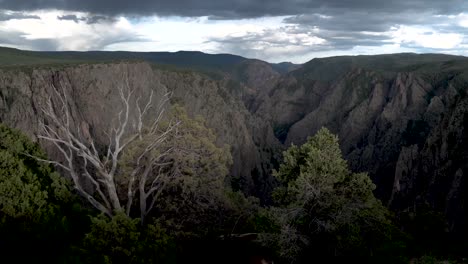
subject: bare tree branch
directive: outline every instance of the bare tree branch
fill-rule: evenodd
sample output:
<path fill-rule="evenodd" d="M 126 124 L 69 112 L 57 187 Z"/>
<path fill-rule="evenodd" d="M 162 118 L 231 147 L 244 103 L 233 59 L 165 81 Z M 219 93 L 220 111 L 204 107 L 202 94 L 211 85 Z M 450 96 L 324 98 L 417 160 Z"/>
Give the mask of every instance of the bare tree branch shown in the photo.
<path fill-rule="evenodd" d="M 109 130 L 104 132 L 109 140 L 103 149 L 93 136 L 88 133 L 83 134 L 81 130 L 83 125 L 76 125 L 77 114 L 73 110 L 67 91 L 60 80 L 51 85 L 51 94 L 42 110 L 45 119 L 40 121 L 40 134 L 38 138 L 54 145 L 61 154 L 62 158 L 58 161 L 42 159 L 34 156 L 37 160 L 51 164 L 61 168 L 69 174 L 78 193 L 88 200 L 91 205 L 106 215 L 111 216 L 117 211 L 124 209 L 126 214 L 130 215 L 137 191 L 140 193 L 140 206 L 142 221 L 153 207 L 158 197 L 162 192 L 167 182 L 167 178 L 175 175 L 166 175 L 162 169 L 173 164 L 165 158 L 173 151 L 173 147 L 168 147 L 166 143 L 168 139 L 177 133 L 180 122 L 171 120 L 167 123 L 162 124 L 166 113 L 166 105 L 169 101 L 171 93 L 166 93 L 156 103 L 154 91 L 151 91 L 147 101 L 143 104 L 140 96 L 136 97 L 136 88 L 131 88 L 127 73 L 122 84 L 116 88 L 122 107 L 115 114 L 116 122 Z M 134 153 L 131 172 L 127 175 L 121 165 L 125 163 L 122 159 L 128 147 L 135 144 L 145 144 Z M 118 196 L 118 188 L 115 177 L 123 178 L 126 194 L 124 200 Z M 82 185 L 83 180 L 90 182 L 94 187 L 92 192 L 87 191 Z M 158 174 L 152 175 L 154 168 L 159 168 Z M 134 186 L 138 183 L 137 190 Z"/>
<path fill-rule="evenodd" d="M 102 191 L 101 188 L 100 184 L 93 178 L 87 169 L 87 160 L 84 156 L 83 159 L 83 163 L 84 161 L 83 169 L 84 167 L 84 173 L 83 173 L 95 186 L 95 187 L 101 198 L 104 202 L 106 206 L 106 208 L 111 208 L 111 206 L 108 200 Z"/>

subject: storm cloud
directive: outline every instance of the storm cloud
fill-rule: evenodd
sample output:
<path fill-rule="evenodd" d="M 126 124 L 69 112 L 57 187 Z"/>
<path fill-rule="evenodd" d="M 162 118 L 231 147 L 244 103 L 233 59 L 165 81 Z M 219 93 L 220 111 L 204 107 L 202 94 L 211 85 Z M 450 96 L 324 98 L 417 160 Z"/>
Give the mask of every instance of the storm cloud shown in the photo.
<path fill-rule="evenodd" d="M 65 20 L 74 21 L 75 23 L 84 22 L 88 24 L 95 24 L 104 21 L 110 21 L 112 22 L 116 20 L 112 17 L 100 15 L 83 16 L 79 16 L 72 14 L 67 14 L 69 15 L 64 15 L 56 17 L 60 20 Z"/>
<path fill-rule="evenodd" d="M 208 16 L 221 19 L 230 19 L 251 18 L 267 16 L 283 16 L 318 13 L 327 15 L 348 12 L 367 12 L 369 16 L 375 13 L 398 13 L 402 11 L 414 11 L 415 15 L 427 12 L 439 14 L 455 14 L 466 8 L 468 4 L 463 0 L 396 0 L 390 1 L 380 0 L 354 0 L 350 1 L 334 0 L 277 0 L 273 1 L 255 0 L 200 0 L 196 1 L 190 0 L 173 0 L 169 1 L 153 0 L 136 0 L 132 1 L 124 0 L 9 0 L 0 0 L 0 8 L 16 11 L 30 11 L 42 9 L 55 9 L 71 11 L 89 12 L 94 14 L 115 15 L 159 15 L 164 16 L 171 15 L 196 17 L 201 16 Z"/>
<path fill-rule="evenodd" d="M 299 25 L 294 26 L 287 26 L 272 30 L 264 30 L 260 32 L 250 32 L 244 35 L 238 36 L 227 36 L 209 39 L 219 44 L 217 49 L 236 54 L 243 54 L 248 57 L 261 58 L 274 61 L 275 57 L 280 57 L 284 60 L 288 60 L 288 56 L 292 54 L 297 57 L 305 56 L 308 54 L 316 52 L 328 52 L 340 50 L 348 50 L 358 46 L 376 47 L 388 44 L 393 44 L 391 36 L 384 34 L 380 35 L 358 32 L 349 32 L 338 30 L 316 30 L 316 28 Z"/>
<path fill-rule="evenodd" d="M 31 40 L 26 38 L 19 33 L 21 32 L 9 31 L 4 31 L 0 30 L 0 46 L 15 47 L 25 49 L 29 49 L 52 50 L 56 50 L 58 47 L 58 43 L 52 39 L 37 39 Z"/>
<path fill-rule="evenodd" d="M 74 23 L 79 23 L 80 21 L 84 21 L 88 20 L 84 17 L 79 17 L 76 15 L 65 15 L 61 16 L 56 17 L 60 20 L 68 20 L 76 22 Z"/>
<path fill-rule="evenodd" d="M 442 52 L 462 54 L 468 53 L 468 1 L 464 0 L 325 0 L 278 0 L 274 1 L 256 0 L 174 0 L 168 1 L 150 0 L 0 0 L 0 31 L 2 22 L 17 19 L 42 19 L 47 12 L 57 13 L 54 18 L 60 23 L 67 25 L 64 32 L 56 32 L 57 39 L 40 36 L 47 33 L 36 34 L 19 32 L 17 36 L 10 38 L 11 42 L 17 42 L 23 46 L 27 44 L 37 51 L 47 47 L 59 50 L 77 47 L 82 50 L 93 49 L 120 49 L 141 50 L 137 47 L 143 47 L 147 50 L 161 50 L 186 49 L 217 53 L 230 53 L 272 61 L 286 60 L 290 57 L 311 58 L 320 53 L 334 55 L 342 51 L 346 53 L 373 52 Z M 225 29 L 211 31 L 214 24 L 222 25 L 229 24 Z M 114 26 L 118 25 L 129 28 L 114 34 Z M 275 23 L 261 24 L 264 19 L 274 19 Z M 185 21 L 185 26 L 178 25 L 179 21 Z M 68 36 L 76 31 L 77 36 Z M 160 24 L 166 22 L 167 28 Z M 81 30 L 90 30 L 89 34 Z M 3 37 L 5 43 L 9 38 Z M 153 21 L 151 26 L 148 21 Z"/>

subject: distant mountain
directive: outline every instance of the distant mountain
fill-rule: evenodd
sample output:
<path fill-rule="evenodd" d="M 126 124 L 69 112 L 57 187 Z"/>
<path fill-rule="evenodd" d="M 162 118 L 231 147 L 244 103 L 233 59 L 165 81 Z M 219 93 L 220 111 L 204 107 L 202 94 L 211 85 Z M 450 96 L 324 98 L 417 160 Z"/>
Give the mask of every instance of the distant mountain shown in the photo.
<path fill-rule="evenodd" d="M 272 67 L 276 70 L 281 73 L 286 73 L 294 70 L 299 68 L 302 65 L 300 64 L 296 64 L 289 62 L 282 62 L 280 63 L 272 64 Z"/>
<path fill-rule="evenodd" d="M 216 74 L 224 73 L 232 71 L 235 67 L 244 62 L 251 60 L 240 56 L 228 54 L 209 54 L 197 51 L 159 52 L 138 52 L 116 51 L 99 51 L 77 52 L 73 51 L 51 52 L 22 51 L 17 49 L 0 47 L 0 66 L 17 66 L 34 65 L 57 64 L 72 64 L 81 63 L 112 62 L 124 60 L 142 60 L 154 64 L 162 66 L 171 66 L 183 69 L 195 70 L 207 73 Z M 276 72 L 285 73 L 293 69 L 295 69 L 300 65 L 289 63 L 282 63 L 276 64 L 272 63 L 271 65 Z"/>

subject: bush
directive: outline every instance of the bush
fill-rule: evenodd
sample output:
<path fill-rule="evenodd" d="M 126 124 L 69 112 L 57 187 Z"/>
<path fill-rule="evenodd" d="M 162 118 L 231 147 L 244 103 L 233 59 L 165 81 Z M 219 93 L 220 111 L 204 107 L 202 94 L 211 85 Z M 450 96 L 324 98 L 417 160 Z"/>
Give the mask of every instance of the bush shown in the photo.
<path fill-rule="evenodd" d="M 0 124 L 0 252 L 4 258 L 12 257 L 21 262 L 31 261 L 48 262 L 62 262 L 63 258 L 68 258 L 73 244 L 81 240 L 82 228 L 86 228 L 86 221 L 83 217 L 83 210 L 71 192 L 67 180 L 61 177 L 48 165 L 38 161 L 35 157 L 44 158 L 45 156 L 41 149 L 20 132 Z"/>
<path fill-rule="evenodd" d="M 173 259 L 174 242 L 158 224 L 147 224 L 141 227 L 139 219 L 132 219 L 128 217 L 123 213 L 118 213 L 112 219 L 103 215 L 92 218 L 91 231 L 86 236 L 84 240 L 84 251 L 88 257 L 86 261 L 90 263 L 170 263 Z"/>

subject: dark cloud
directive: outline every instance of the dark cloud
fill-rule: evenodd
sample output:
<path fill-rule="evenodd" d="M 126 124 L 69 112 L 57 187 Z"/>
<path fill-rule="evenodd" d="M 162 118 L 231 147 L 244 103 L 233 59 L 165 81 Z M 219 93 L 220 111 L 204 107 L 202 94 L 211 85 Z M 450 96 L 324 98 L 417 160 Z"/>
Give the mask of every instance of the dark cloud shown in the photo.
<path fill-rule="evenodd" d="M 111 17 L 107 16 L 99 15 L 93 15 L 88 17 L 87 16 L 86 23 L 89 24 L 94 24 L 99 23 L 104 21 L 109 22 L 115 22 L 115 19 Z"/>
<path fill-rule="evenodd" d="M 382 46 L 395 44 L 394 32 L 402 26 L 417 26 L 422 30 L 419 34 L 426 35 L 454 33 L 468 36 L 468 29 L 459 25 L 456 18 L 445 15 L 437 16 L 427 13 L 416 17 L 414 13 L 404 12 L 391 15 L 383 13 L 368 14 L 356 11 L 344 13 L 340 15 L 328 15 L 320 14 L 300 15 L 289 17 L 282 21 L 287 25 L 277 29 L 265 30 L 258 32 L 253 32 L 240 36 L 236 35 L 219 38 L 212 38 L 208 41 L 217 43 L 217 51 L 229 52 L 268 60 L 277 57 L 299 56 L 327 52 L 349 51 L 357 47 L 364 48 L 377 48 Z M 432 48 L 422 47 L 413 40 L 404 41 L 400 43 L 401 48 L 432 52 L 448 52 L 441 48 Z M 307 41 L 314 38 L 324 40 L 320 42 Z M 463 43 L 468 42 L 466 37 Z"/>
<path fill-rule="evenodd" d="M 468 36 L 468 29 L 461 26 L 449 16 L 468 11 L 468 1 L 464 0 L 270 0 L 169 0 L 14 0 L 0 0 L 0 8 L 14 12 L 6 13 L 9 17 L 0 15 L 0 21 L 12 19 L 12 14 L 21 15 L 25 12 L 42 9 L 55 9 L 67 11 L 65 15 L 57 17 L 61 20 L 70 20 L 76 23 L 99 24 L 113 22 L 118 15 L 136 18 L 149 15 L 194 17 L 207 16 L 212 20 L 256 18 L 268 16 L 288 16 L 283 22 L 285 26 L 278 29 L 267 29 L 261 32 L 250 32 L 241 36 L 237 35 L 220 38 L 212 38 L 207 41 L 218 45 L 217 52 L 229 52 L 249 57 L 267 59 L 290 53 L 298 56 L 315 52 L 351 50 L 356 47 L 376 47 L 394 43 L 389 31 L 397 29 L 402 26 L 417 26 L 429 28 L 424 34 L 431 35 L 435 30 L 439 33 L 456 33 Z M 93 49 L 99 49 L 113 43 L 136 41 L 145 41 L 134 36 L 114 35 L 109 34 L 93 43 Z M 401 45 L 406 48 L 417 48 L 416 44 L 407 42 Z M 52 39 L 51 42 L 46 41 L 36 44 L 44 46 L 55 43 Z M 462 43 L 468 43 L 467 39 Z"/>
<path fill-rule="evenodd" d="M 75 23 L 79 23 L 81 21 L 86 21 L 87 19 L 83 17 L 79 17 L 75 15 L 65 15 L 61 16 L 56 17 L 60 20 L 65 20 L 74 21 Z"/>
<path fill-rule="evenodd" d="M 363 11 L 352 11 L 340 13 L 337 9 L 336 11 L 323 14 L 302 14 L 287 18 L 283 21 L 286 23 L 293 24 L 298 24 L 306 26 L 314 26 L 326 30 L 354 32 L 356 31 L 360 32 L 364 31 L 375 32 L 386 32 L 392 27 L 400 25 L 421 25 L 438 23 L 430 12 L 418 12 L 417 15 L 413 12 L 406 11 L 397 13 L 371 12 Z"/>
<path fill-rule="evenodd" d="M 17 48 L 30 50 L 47 51 L 68 50 L 67 45 L 69 43 L 73 43 L 78 40 L 82 40 L 84 38 L 89 38 L 89 36 L 83 36 L 79 35 L 62 38 L 43 38 L 35 39 L 27 38 L 22 32 L 16 31 L 6 31 L 0 29 L 0 46 L 16 47 Z M 131 32 L 124 30 L 119 31 L 113 30 L 104 30 L 96 32 L 95 37 L 84 43 L 85 45 L 73 48 L 77 50 L 103 50 L 109 45 L 127 42 L 147 42 L 149 40 Z"/>
<path fill-rule="evenodd" d="M 0 21 L 6 21 L 16 19 L 40 19 L 40 17 L 33 15 L 28 15 L 21 12 L 8 12 L 2 11 L 4 12 L 0 12 Z"/>
<path fill-rule="evenodd" d="M 112 16 L 120 14 L 135 15 L 149 15 L 153 14 L 164 15 L 197 16 L 209 16 L 220 19 L 233 18 L 249 18 L 266 16 L 293 15 L 317 13 L 324 14 L 353 11 L 375 13 L 398 13 L 404 11 L 416 11 L 420 13 L 428 12 L 440 14 L 455 14 L 468 7 L 467 1 L 463 0 L 395 0 L 391 1 L 385 0 L 280 0 L 273 1 L 255 0 L 200 0 L 196 1 L 190 0 L 137 0 L 131 1 L 123 0 L 0 0 L 0 6 L 5 9 L 20 11 L 43 9 L 56 9 L 72 11 L 81 11 Z"/>
<path fill-rule="evenodd" d="M 31 50 L 46 50 L 50 51 L 57 50 L 58 46 L 57 40 L 49 39 L 28 39 L 23 36 L 20 32 L 10 31 L 4 31 L 0 30 L 0 46 L 8 46 Z"/>
<path fill-rule="evenodd" d="M 288 34 L 296 33 L 307 34 L 315 27 L 321 30 L 314 35 L 325 40 L 328 45 L 320 48 L 348 49 L 357 46 L 376 46 L 388 43 L 388 37 L 366 34 L 362 32 L 387 32 L 392 28 L 402 25 L 424 25 L 439 26 L 438 21 L 445 18 L 436 19 L 435 14 L 444 16 L 458 14 L 464 10 L 468 10 L 468 1 L 464 0 L 321 0 L 277 0 L 273 1 L 257 0 L 173 0 L 169 1 L 163 0 L 20 0 L 0 0 L 0 6 L 5 9 L 20 11 L 24 11 L 40 9 L 57 9 L 61 10 L 86 12 L 93 15 L 82 17 L 71 15 L 62 16 L 60 19 L 91 24 L 109 20 L 118 15 L 137 16 L 143 16 L 156 14 L 162 16 L 176 15 L 190 17 L 207 16 L 212 19 L 231 19 L 254 18 L 268 16 L 290 16 L 283 22 L 294 27 L 285 27 Z M 268 42 L 272 46 L 276 45 L 275 40 L 268 37 L 269 32 L 247 36 L 243 39 L 233 38 L 211 40 L 226 45 L 237 42 L 245 46 L 253 45 L 258 46 L 260 42 Z M 298 42 L 290 45 L 302 46 Z M 439 23 L 442 28 L 444 23 Z"/>
<path fill-rule="evenodd" d="M 323 31 L 319 33 L 318 32 L 317 36 L 327 41 L 328 45 L 332 47 L 337 50 L 344 50 L 351 49 L 356 46 L 381 46 L 387 44 L 392 44 L 392 38 L 387 35 L 371 35 L 363 33 L 353 32 L 327 31 Z"/>
<path fill-rule="evenodd" d="M 304 55 L 316 51 L 321 51 L 332 50 L 335 48 L 327 43 L 320 43 L 321 40 L 316 37 L 313 33 L 301 32 L 296 28 L 292 27 L 284 27 L 274 30 L 264 30 L 261 32 L 251 32 L 241 36 L 228 36 L 217 38 L 212 38 L 208 41 L 217 44 L 217 48 L 214 52 L 225 52 L 242 55 L 247 57 L 263 59 L 269 61 L 279 57 L 298 56 Z"/>
<path fill-rule="evenodd" d="M 381 33 L 374 34 L 365 32 L 351 31 L 342 30 L 333 26 L 323 29 L 319 27 L 298 24 L 283 27 L 276 29 L 264 30 L 260 32 L 251 32 L 242 36 L 227 36 L 220 38 L 211 38 L 209 41 L 217 44 L 217 52 L 228 52 L 257 58 L 270 59 L 280 56 L 286 58 L 289 56 L 299 56 L 317 52 L 349 50 L 357 46 L 376 47 L 388 44 L 393 44 L 392 37 L 387 34 Z"/>
<path fill-rule="evenodd" d="M 84 22 L 88 24 L 94 24 L 99 23 L 105 21 L 110 22 L 114 22 L 115 20 L 116 19 L 108 16 L 99 15 L 95 15 L 79 17 L 76 15 L 72 14 L 70 15 L 65 15 L 56 17 L 60 20 L 65 20 L 74 21 L 75 23 Z"/>

